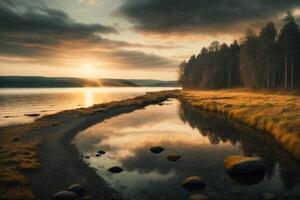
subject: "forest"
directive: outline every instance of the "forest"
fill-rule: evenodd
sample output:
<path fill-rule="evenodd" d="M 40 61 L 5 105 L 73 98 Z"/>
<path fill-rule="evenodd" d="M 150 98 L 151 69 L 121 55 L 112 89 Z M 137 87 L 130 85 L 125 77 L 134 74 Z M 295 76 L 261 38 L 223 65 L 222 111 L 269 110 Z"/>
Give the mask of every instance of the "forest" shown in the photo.
<path fill-rule="evenodd" d="M 255 89 L 300 89 L 300 29 L 292 12 L 288 11 L 283 19 L 283 27 L 278 31 L 274 23 L 269 23 L 257 33 L 252 30 L 247 30 L 245 36 L 239 42 L 236 40 L 229 45 L 215 41 L 207 48 L 204 47 L 197 56 L 193 55 L 188 61 L 183 61 L 179 66 L 179 81 L 183 88 L 191 88 L 214 89 L 244 87 Z"/>

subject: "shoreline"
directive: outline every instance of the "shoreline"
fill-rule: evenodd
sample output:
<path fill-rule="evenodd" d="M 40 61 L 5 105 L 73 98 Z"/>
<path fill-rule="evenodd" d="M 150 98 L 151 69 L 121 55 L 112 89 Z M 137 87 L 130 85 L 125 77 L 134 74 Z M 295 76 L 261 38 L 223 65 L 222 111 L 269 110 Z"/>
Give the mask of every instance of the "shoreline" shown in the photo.
<path fill-rule="evenodd" d="M 256 129 L 267 133 L 271 135 L 275 141 L 291 154 L 293 155 L 296 160 L 300 160 L 300 102 L 299 91 L 286 92 L 276 91 L 278 92 L 266 91 L 251 91 L 235 89 L 231 90 L 209 90 L 211 91 L 183 90 L 177 95 L 191 106 L 200 110 L 204 110 L 223 115 L 225 117 L 252 127 Z"/>
<path fill-rule="evenodd" d="M 15 183 L 18 179 L 11 186 L 18 186 L 17 192 L 10 190 L 22 197 L 14 199 L 34 199 L 31 188 L 37 199 L 51 199 L 52 195 L 59 191 L 67 189 L 71 185 L 77 183 L 82 184 L 87 190 L 86 195 L 103 198 L 108 200 L 113 199 L 122 199 L 118 192 L 112 189 L 101 177 L 96 175 L 96 171 L 90 167 L 80 159 L 77 149 L 71 142 L 77 133 L 91 126 L 104 120 L 124 113 L 128 113 L 145 107 L 152 104 L 157 104 L 171 98 L 176 98 L 184 101 L 196 109 L 201 110 L 205 110 L 216 113 L 233 120 L 266 132 L 273 136 L 275 142 L 279 144 L 292 155 L 297 161 L 300 156 L 297 146 L 300 142 L 293 137 L 298 137 L 299 131 L 293 121 L 287 121 L 288 125 L 295 128 L 295 133 L 281 132 L 284 137 L 278 137 L 274 136 L 274 130 L 261 126 L 260 120 L 273 119 L 282 115 L 274 115 L 280 106 L 279 113 L 283 111 L 287 114 L 297 115 L 300 108 L 300 100 L 298 95 L 278 94 L 263 92 L 254 93 L 249 91 L 233 90 L 211 91 L 186 91 L 174 90 L 172 91 L 150 92 L 145 95 L 130 99 L 106 103 L 87 108 L 82 108 L 64 111 L 51 115 L 45 116 L 30 124 L 4 128 L 0 128 L 0 140 L 5 139 L 10 143 L 14 144 L 18 143 L 20 147 L 29 146 L 31 157 L 24 160 L 30 159 L 32 163 L 27 163 L 27 169 L 22 169 L 22 163 L 25 167 L 21 156 L 19 161 L 13 166 L 16 170 L 15 176 L 24 174 L 29 178 L 29 182 L 25 180 Z M 282 141 L 285 137 L 292 137 L 294 146 L 288 142 L 286 146 Z M 0 143 L 0 154 L 6 148 Z M 238 98 L 244 98 L 249 99 L 245 102 L 240 102 Z M 288 109 L 292 104 L 297 106 L 293 109 Z M 264 114 L 260 112 L 262 108 L 266 109 Z M 263 117 L 254 117 L 258 114 L 263 115 Z M 248 119 L 250 117 L 258 121 L 252 121 Z M 285 106 L 285 101 L 291 102 Z M 276 98 L 280 100 L 284 102 L 277 102 Z M 0 198 L 1 196 L 1 185 L 0 183 Z M 264 126 L 270 123 L 263 123 Z M 19 154 L 23 155 L 22 150 Z M 15 149 L 7 149 L 11 151 Z"/>
<path fill-rule="evenodd" d="M 0 129 L 1 137 L 6 137 L 8 133 L 11 136 L 10 141 L 12 143 L 13 138 L 18 138 L 16 142 L 24 144 L 34 140 L 37 141 L 32 147 L 35 153 L 31 159 L 38 161 L 38 165 L 27 170 L 20 170 L 20 166 L 23 163 L 21 159 L 12 166 L 15 170 L 15 175 L 26 175 L 28 178 L 19 183 L 15 181 L 2 190 L 9 191 L 5 195 L 5 191 L 2 195 L 0 187 L 0 198 L 5 199 L 51 199 L 54 194 L 62 190 L 66 190 L 72 184 L 78 183 L 84 186 L 86 190 L 86 195 L 108 200 L 112 199 L 116 200 L 122 198 L 119 193 L 112 189 L 101 177 L 96 175 L 96 171 L 90 167 L 80 159 L 77 149 L 71 142 L 77 133 L 93 125 L 111 117 L 136 110 L 152 104 L 157 104 L 166 100 L 174 96 L 174 91 L 164 91 L 162 92 L 148 93 L 145 95 L 130 99 L 101 104 L 90 107 L 64 111 L 51 115 L 43 117 L 30 124 Z M 13 198 L 7 195 L 16 195 Z M 11 135 L 15 132 L 16 136 Z"/>

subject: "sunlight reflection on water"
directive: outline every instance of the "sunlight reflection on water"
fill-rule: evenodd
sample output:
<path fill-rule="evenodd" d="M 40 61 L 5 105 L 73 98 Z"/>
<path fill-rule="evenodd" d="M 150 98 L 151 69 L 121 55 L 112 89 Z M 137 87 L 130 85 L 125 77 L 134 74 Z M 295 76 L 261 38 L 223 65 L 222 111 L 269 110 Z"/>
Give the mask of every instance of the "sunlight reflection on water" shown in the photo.
<path fill-rule="evenodd" d="M 34 118 L 24 116 L 24 114 L 32 113 L 36 113 L 41 115 L 52 114 L 63 110 L 81 107 L 87 107 L 101 103 L 129 98 L 144 94 L 149 91 L 156 91 L 172 89 L 175 88 L 162 88 L 156 87 L 152 88 L 142 87 L 136 87 L 132 88 L 128 87 L 120 87 L 116 88 L 110 87 L 104 88 L 29 88 L 19 89 L 21 88 L 13 89 L 0 89 L 0 126 L 4 126 L 16 124 L 33 122 Z"/>
<path fill-rule="evenodd" d="M 114 188 L 132 199 L 150 199 L 163 200 L 167 199 L 182 200 L 187 199 L 190 194 L 181 187 L 180 183 L 184 177 L 196 175 L 203 177 L 207 184 L 207 188 L 203 192 L 219 199 L 260 199 L 260 194 L 268 192 L 282 195 L 292 190 L 297 190 L 300 182 L 300 167 L 289 154 L 284 151 L 267 135 L 244 126 L 218 118 L 213 115 L 197 111 L 180 102 L 174 100 L 162 106 L 156 105 L 149 106 L 144 109 L 121 115 L 97 124 L 78 134 L 75 139 L 75 144 L 83 155 L 95 155 L 85 160 L 92 167 L 97 169 L 99 174 Z M 258 155 L 263 159 L 267 167 L 267 174 L 263 181 L 255 185 L 245 186 L 238 184 L 228 177 L 223 168 L 223 159 L 230 155 Z M 117 164 L 126 170 L 121 173 L 113 175 L 105 170 Z M 153 146 L 159 145 L 166 149 L 161 154 L 155 155 L 148 150 Z M 165 159 L 168 154 L 177 154 L 183 157 L 175 163 Z M 96 150 L 106 150 L 106 154 L 99 157 L 95 156 Z"/>

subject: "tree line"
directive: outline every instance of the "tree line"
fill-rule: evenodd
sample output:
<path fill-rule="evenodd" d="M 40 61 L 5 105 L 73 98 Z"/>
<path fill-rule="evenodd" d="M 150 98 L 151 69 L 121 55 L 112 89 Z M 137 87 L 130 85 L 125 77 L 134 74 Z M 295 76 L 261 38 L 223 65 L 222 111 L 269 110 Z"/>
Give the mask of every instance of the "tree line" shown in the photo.
<path fill-rule="evenodd" d="M 239 43 L 235 40 L 232 44 L 228 45 L 224 43 L 222 44 L 216 41 L 212 42 L 208 48 L 204 47 L 197 56 L 193 55 L 188 61 L 183 61 L 179 66 L 179 81 L 183 88 L 222 88 L 247 87 L 257 89 L 263 88 L 272 89 L 278 88 L 291 89 L 300 89 L 300 30 L 295 18 L 291 12 L 287 12 L 283 20 L 284 24 L 279 33 L 273 23 L 269 23 L 257 33 L 251 30 L 247 31 L 245 36 Z"/>

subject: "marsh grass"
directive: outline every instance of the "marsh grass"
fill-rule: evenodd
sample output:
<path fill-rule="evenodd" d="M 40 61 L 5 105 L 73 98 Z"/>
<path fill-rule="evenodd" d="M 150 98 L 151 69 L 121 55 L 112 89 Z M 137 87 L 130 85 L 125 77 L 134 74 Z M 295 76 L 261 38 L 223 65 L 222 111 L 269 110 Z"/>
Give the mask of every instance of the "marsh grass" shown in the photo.
<path fill-rule="evenodd" d="M 244 90 L 217 90 L 215 91 L 182 91 L 180 96 L 192 106 L 202 109 L 223 114 L 235 120 L 245 123 L 258 129 L 272 134 L 276 141 L 295 156 L 296 159 L 300 160 L 300 103 L 299 92 L 296 91 L 287 93 L 283 92 L 250 91 Z"/>
<path fill-rule="evenodd" d="M 26 142 L 21 139 L 21 134 L 24 130 L 24 127 L 20 128 L 11 128 L 5 131 L 1 132 L 0 141 L 0 199 L 7 200 L 15 200 L 34 199 L 34 196 L 30 189 L 27 177 L 23 176 L 22 172 L 38 168 L 40 166 L 37 159 L 36 154 L 36 150 L 38 142 Z"/>

